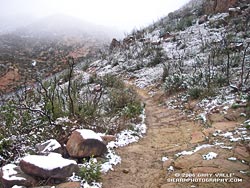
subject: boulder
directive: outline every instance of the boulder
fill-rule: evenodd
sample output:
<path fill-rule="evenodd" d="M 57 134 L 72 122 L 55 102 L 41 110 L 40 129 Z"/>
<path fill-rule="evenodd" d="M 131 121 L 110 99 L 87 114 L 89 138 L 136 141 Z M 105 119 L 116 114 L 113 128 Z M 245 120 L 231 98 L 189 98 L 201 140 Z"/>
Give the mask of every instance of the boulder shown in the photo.
<path fill-rule="evenodd" d="M 43 178 L 66 179 L 65 178 L 69 177 L 74 173 L 72 172 L 76 172 L 80 169 L 79 168 L 77 164 L 74 160 L 64 159 L 60 154 L 54 153 L 50 153 L 48 156 L 32 155 L 27 156 L 23 158 L 20 162 L 20 166 L 23 172 L 32 176 Z"/>
<path fill-rule="evenodd" d="M 102 156 L 107 150 L 107 148 L 103 141 L 101 137 L 93 131 L 92 130 L 84 129 L 80 129 L 82 130 L 77 130 L 72 133 L 66 145 L 66 148 L 70 156 L 75 158 L 79 158 L 95 156 Z"/>
<path fill-rule="evenodd" d="M 63 150 L 59 142 L 58 143 L 55 139 L 51 139 L 47 141 L 42 143 L 36 144 L 36 149 L 37 149 L 39 154 L 47 154 L 51 152 L 59 153 L 62 154 L 63 152 Z"/>
<path fill-rule="evenodd" d="M 0 171 L 0 178 L 3 188 L 9 188 L 15 185 L 20 186 L 30 187 L 36 185 L 37 183 L 37 181 L 32 177 L 26 174 L 17 166 L 13 164 L 8 164 L 4 166 L 3 166 Z"/>

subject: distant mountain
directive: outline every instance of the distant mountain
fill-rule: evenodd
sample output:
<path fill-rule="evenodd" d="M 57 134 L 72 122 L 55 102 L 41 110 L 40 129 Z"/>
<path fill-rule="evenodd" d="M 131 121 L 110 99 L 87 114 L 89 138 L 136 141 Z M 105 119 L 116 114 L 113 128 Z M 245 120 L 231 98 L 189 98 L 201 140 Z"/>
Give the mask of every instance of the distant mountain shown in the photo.
<path fill-rule="evenodd" d="M 50 16 L 41 19 L 32 23 L 27 26 L 22 27 L 18 29 L 14 32 L 20 35 L 26 36 L 39 37 L 44 37 L 48 38 L 53 37 L 60 37 L 65 36 L 70 37 L 87 38 L 89 37 L 94 38 L 100 40 L 109 41 L 112 37 L 116 36 L 120 36 L 119 32 L 114 29 L 103 26 L 93 24 L 80 19 L 62 14 L 58 14 Z"/>
<path fill-rule="evenodd" d="M 39 18 L 35 17 L 28 14 L 19 14 L 17 15 L 15 14 L 13 15 L 0 16 L 0 35 L 3 34 L 9 33 L 14 31 L 18 28 L 26 26 L 30 24 Z"/>

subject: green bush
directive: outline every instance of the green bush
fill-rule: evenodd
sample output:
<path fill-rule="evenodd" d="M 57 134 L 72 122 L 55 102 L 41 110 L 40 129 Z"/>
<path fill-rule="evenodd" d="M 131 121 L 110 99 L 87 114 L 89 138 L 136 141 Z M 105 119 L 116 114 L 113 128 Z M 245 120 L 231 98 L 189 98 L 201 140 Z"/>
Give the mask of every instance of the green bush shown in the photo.
<path fill-rule="evenodd" d="M 140 102 L 138 101 L 133 102 L 135 103 L 130 103 L 123 109 L 122 114 L 124 116 L 130 119 L 133 118 L 137 117 L 138 116 L 142 113 L 143 108 Z"/>
<path fill-rule="evenodd" d="M 188 27 L 192 26 L 192 21 L 193 23 L 194 17 L 192 16 L 189 16 L 181 18 L 176 27 L 177 30 L 184 30 Z"/>
<path fill-rule="evenodd" d="M 204 93 L 204 89 L 203 88 L 195 87 L 194 88 L 190 88 L 188 91 L 188 93 L 191 99 L 197 99 L 201 98 Z"/>
<path fill-rule="evenodd" d="M 0 134 L 0 167 L 8 160 L 12 160 L 13 158 L 12 150 L 12 146 L 16 144 L 13 144 L 13 141 L 8 138 L 6 138 L 2 135 Z M 1 134 L 2 130 L 0 130 L 0 132 Z"/>
<path fill-rule="evenodd" d="M 78 105 L 78 107 L 77 114 L 80 122 L 89 123 L 94 120 L 98 118 L 99 116 L 99 108 L 97 104 L 93 104 L 91 101 L 87 102 L 86 101 Z"/>
<path fill-rule="evenodd" d="M 86 159 L 83 160 L 83 166 L 80 168 L 79 173 L 78 175 L 87 182 L 90 183 L 95 182 L 99 182 L 101 179 L 101 165 L 100 163 L 95 161 L 94 158 L 91 158 L 88 163 Z"/>
<path fill-rule="evenodd" d="M 107 111 L 108 111 L 111 113 L 116 113 L 120 111 L 124 108 L 129 104 L 133 104 L 136 100 L 137 102 L 137 96 L 135 91 L 131 88 L 125 88 L 121 89 L 111 88 L 108 93 L 109 97 L 110 100 L 107 102 L 106 107 Z"/>
<path fill-rule="evenodd" d="M 153 67 L 159 64 L 163 61 L 164 57 L 164 51 L 162 47 L 155 47 L 157 48 L 152 48 L 153 54 L 153 58 L 149 63 L 147 66 L 149 67 Z"/>
<path fill-rule="evenodd" d="M 124 82 L 120 79 L 113 75 L 108 74 L 106 75 L 101 79 L 101 85 L 102 83 L 103 87 L 107 87 L 119 89 L 124 89 L 125 87 Z"/>

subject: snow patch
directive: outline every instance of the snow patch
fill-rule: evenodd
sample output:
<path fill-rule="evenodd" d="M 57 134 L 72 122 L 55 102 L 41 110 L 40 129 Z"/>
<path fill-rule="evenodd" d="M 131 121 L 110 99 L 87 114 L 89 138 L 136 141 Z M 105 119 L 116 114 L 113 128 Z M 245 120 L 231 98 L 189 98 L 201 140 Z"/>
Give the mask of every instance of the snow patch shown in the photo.
<path fill-rule="evenodd" d="M 168 161 L 170 159 L 167 157 L 162 157 L 162 162 Z"/>
<path fill-rule="evenodd" d="M 108 147 L 108 155 L 107 153 L 106 157 L 108 160 L 108 161 L 102 164 L 101 167 L 101 171 L 104 173 L 108 172 L 109 170 L 113 170 L 113 165 L 117 165 L 117 164 L 121 163 L 121 157 L 115 154 L 115 153 L 112 149 L 112 145 L 111 147 L 108 143 L 107 149 Z"/>
<path fill-rule="evenodd" d="M 218 154 L 213 152 L 209 152 L 208 154 L 202 155 L 203 159 L 206 160 L 211 160 L 217 157 Z"/>
<path fill-rule="evenodd" d="M 108 160 L 108 161 L 102 164 L 102 168 L 101 171 L 105 173 L 109 171 L 109 170 L 113 170 L 113 166 L 118 164 L 121 163 L 121 157 L 115 154 L 114 148 L 123 147 L 129 144 L 134 142 L 138 142 L 141 137 L 146 133 L 147 127 L 145 123 L 146 117 L 145 112 L 145 108 L 144 108 L 141 115 L 140 114 L 141 122 L 141 123 L 134 125 L 131 130 L 125 130 L 121 132 L 116 135 L 116 140 L 114 141 L 109 142 L 107 146 L 108 150 L 106 157 Z"/>
<path fill-rule="evenodd" d="M 184 155 L 191 155 L 196 152 L 204 148 L 214 147 L 213 146 L 215 145 L 205 144 L 204 145 L 198 146 L 193 150 L 189 151 L 183 151 L 174 155 L 178 156 L 177 157 Z"/>
<path fill-rule="evenodd" d="M 174 171 L 174 167 L 172 166 L 170 166 L 167 170 L 170 172 Z"/>
<path fill-rule="evenodd" d="M 229 157 L 228 160 L 232 161 L 236 161 L 238 159 L 234 157 Z"/>

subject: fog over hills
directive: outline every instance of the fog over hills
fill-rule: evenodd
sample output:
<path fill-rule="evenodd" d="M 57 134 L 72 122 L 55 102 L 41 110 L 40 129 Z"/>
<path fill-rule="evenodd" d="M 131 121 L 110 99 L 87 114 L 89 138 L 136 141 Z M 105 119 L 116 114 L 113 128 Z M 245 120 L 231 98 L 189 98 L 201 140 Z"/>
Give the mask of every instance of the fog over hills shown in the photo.
<path fill-rule="evenodd" d="M 110 27 L 103 26 L 99 25 L 96 25 L 78 18 L 77 18 L 63 14 L 56 14 L 50 16 L 44 17 L 39 19 L 34 17 L 35 18 L 30 18 L 29 15 L 20 15 L 19 19 L 10 18 L 6 19 L 1 19 L 6 21 L 3 21 L 0 25 L 0 33 L 4 34 L 5 33 L 13 33 L 24 36 L 41 37 L 50 37 L 48 38 L 55 37 L 65 36 L 72 37 L 92 37 L 106 41 L 108 41 L 114 36 L 118 38 L 122 36 L 121 32 Z"/>

